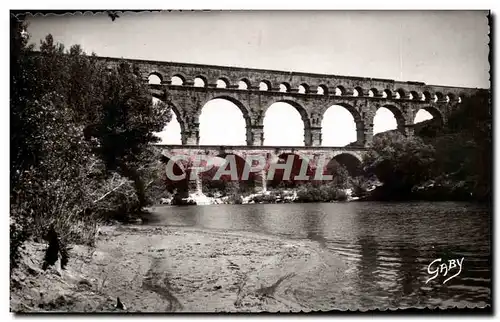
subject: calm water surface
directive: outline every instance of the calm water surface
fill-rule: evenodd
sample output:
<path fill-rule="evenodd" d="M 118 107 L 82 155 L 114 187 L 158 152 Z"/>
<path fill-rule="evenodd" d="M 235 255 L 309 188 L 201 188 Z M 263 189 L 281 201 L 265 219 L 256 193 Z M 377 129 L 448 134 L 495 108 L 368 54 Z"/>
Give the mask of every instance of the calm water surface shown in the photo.
<path fill-rule="evenodd" d="M 353 202 L 349 203 L 283 204 L 225 205 L 182 207 L 156 207 L 157 219 L 152 225 L 187 226 L 218 230 L 222 229 L 264 233 L 285 238 L 313 240 L 326 249 L 345 258 L 351 270 L 352 281 L 347 281 L 361 307 L 383 306 L 388 307 L 440 305 L 467 305 L 472 306 L 489 304 L 491 289 L 490 230 L 491 211 L 488 207 L 466 203 L 436 202 L 396 203 Z M 427 271 L 428 265 L 437 258 L 442 258 L 443 262 L 452 259 L 464 258 L 460 275 L 444 284 L 442 275 L 426 284 L 431 275 Z M 447 277 L 454 274 L 459 270 L 453 269 Z"/>

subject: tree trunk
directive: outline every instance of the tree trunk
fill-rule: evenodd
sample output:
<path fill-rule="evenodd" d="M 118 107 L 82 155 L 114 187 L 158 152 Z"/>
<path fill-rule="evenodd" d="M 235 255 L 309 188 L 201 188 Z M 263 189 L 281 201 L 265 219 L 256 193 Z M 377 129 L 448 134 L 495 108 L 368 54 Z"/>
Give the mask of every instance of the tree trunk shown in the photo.
<path fill-rule="evenodd" d="M 122 164 L 120 167 L 122 174 L 126 177 L 134 182 L 134 186 L 135 190 L 139 203 L 139 210 L 146 206 L 146 202 L 145 185 L 140 175 L 138 170 Z"/>

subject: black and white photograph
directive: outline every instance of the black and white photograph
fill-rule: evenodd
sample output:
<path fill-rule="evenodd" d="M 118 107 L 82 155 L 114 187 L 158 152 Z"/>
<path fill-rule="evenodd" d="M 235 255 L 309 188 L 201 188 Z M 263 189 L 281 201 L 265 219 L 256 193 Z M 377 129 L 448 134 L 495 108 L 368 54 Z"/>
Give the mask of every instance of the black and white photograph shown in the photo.
<path fill-rule="evenodd" d="M 492 12 L 486 10 L 155 10 L 133 11 L 117 10 L 56 12 L 10 11 L 10 90 L 9 94 L 10 158 L 10 312 L 14 314 L 53 313 L 291 313 L 424 309 L 492 311 L 493 147 L 491 72 Z"/>

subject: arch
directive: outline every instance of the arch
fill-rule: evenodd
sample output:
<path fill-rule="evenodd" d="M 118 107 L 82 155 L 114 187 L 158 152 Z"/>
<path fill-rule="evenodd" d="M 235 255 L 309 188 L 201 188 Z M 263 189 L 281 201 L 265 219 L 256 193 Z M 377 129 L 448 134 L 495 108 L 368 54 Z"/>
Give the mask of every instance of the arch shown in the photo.
<path fill-rule="evenodd" d="M 165 168 L 162 174 L 163 181 L 165 185 L 165 188 L 168 192 L 173 193 L 177 190 L 187 191 L 189 175 L 181 161 L 174 161 L 173 158 L 175 156 L 162 154 L 160 157 L 160 162 L 164 164 Z"/>
<path fill-rule="evenodd" d="M 428 120 L 433 119 L 440 126 L 442 126 L 444 121 L 442 112 L 436 107 L 432 105 L 425 105 L 421 107 L 420 107 L 415 115 L 415 117 L 413 121 L 414 124 L 419 123 L 419 122 L 415 122 L 417 118 L 417 114 L 421 111 L 424 111 L 428 113 L 433 117 L 431 118 L 423 118 L 420 122 Z"/>
<path fill-rule="evenodd" d="M 417 92 L 415 91 L 410 91 L 409 98 L 411 100 L 418 100 L 419 98 L 419 96 Z"/>
<path fill-rule="evenodd" d="M 160 142 L 157 144 L 186 144 L 184 136 L 185 130 L 185 123 L 183 120 L 178 108 L 171 102 L 168 102 L 168 104 L 171 108 L 173 112 L 172 119 L 164 127 L 161 132 L 154 132 L 154 135 L 160 138 Z M 153 96 L 153 104 L 156 100 L 161 101 L 160 97 Z"/>
<path fill-rule="evenodd" d="M 468 95 L 464 92 L 459 92 L 457 98 L 457 102 L 458 104 L 463 103 L 466 98 L 467 100 Z"/>
<path fill-rule="evenodd" d="M 442 101 L 444 96 L 443 95 L 441 92 L 436 92 L 433 97 L 433 101 L 435 102 L 439 102 Z"/>
<path fill-rule="evenodd" d="M 452 103 L 455 102 L 456 98 L 456 96 L 452 93 L 448 93 L 446 96 L 446 100 L 448 103 Z"/>
<path fill-rule="evenodd" d="M 195 76 L 193 86 L 196 87 L 206 87 L 207 85 L 207 78 L 203 76 L 200 75 L 196 77 Z"/>
<path fill-rule="evenodd" d="M 353 96 L 357 96 L 360 97 L 364 96 L 364 92 L 362 88 L 360 86 L 356 86 L 353 90 Z"/>
<path fill-rule="evenodd" d="M 431 95 L 428 91 L 424 91 L 421 96 L 420 99 L 422 101 L 429 102 L 431 98 Z"/>
<path fill-rule="evenodd" d="M 306 142 L 305 138 L 307 137 L 311 124 L 307 112 L 301 105 L 294 101 L 290 100 L 278 100 L 267 106 L 263 112 L 264 138 L 264 145 L 273 145 L 304 146 Z M 290 113 L 289 107 L 290 108 L 299 114 Z M 287 126 L 283 126 L 283 122 L 285 119 L 287 123 Z M 270 110 L 272 114 L 268 114 Z M 299 135 L 301 139 L 299 143 Z M 300 129 L 296 128 L 300 126 Z"/>
<path fill-rule="evenodd" d="M 177 155 L 168 153 L 163 153 L 160 157 L 160 161 L 165 164 L 169 162 L 171 162 L 170 166 L 171 166 L 169 170 L 176 176 L 181 175 L 187 172 L 186 167 L 187 163 L 188 165 L 189 160 L 185 159 L 180 159 L 182 160 L 176 159 Z M 174 181 L 179 181 L 179 178 L 175 178 L 171 176 L 168 178 Z"/>
<path fill-rule="evenodd" d="M 395 98 L 398 99 L 404 99 L 406 98 L 406 94 L 404 90 L 401 88 L 400 88 L 396 90 L 395 94 Z"/>
<path fill-rule="evenodd" d="M 382 97 L 387 99 L 391 99 L 392 97 L 392 93 L 389 89 L 385 89 L 382 93 Z"/>
<path fill-rule="evenodd" d="M 346 92 L 345 88 L 342 86 L 340 85 L 335 88 L 335 96 L 344 96 Z"/>
<path fill-rule="evenodd" d="M 371 88 L 368 93 L 368 96 L 371 97 L 377 97 L 378 95 L 378 90 L 375 88 Z"/>
<path fill-rule="evenodd" d="M 271 86 L 270 82 L 266 80 L 262 80 L 259 84 L 259 90 L 262 91 L 267 91 L 271 90 Z"/>
<path fill-rule="evenodd" d="M 345 146 L 357 141 L 358 139 L 358 133 L 363 133 L 363 122 L 361 122 L 361 116 L 357 110 L 352 106 L 346 103 L 337 103 L 327 108 L 323 114 L 321 126 L 322 140 L 322 146 Z"/>
<path fill-rule="evenodd" d="M 309 93 L 309 86 L 307 84 L 303 83 L 299 85 L 298 89 L 298 93 L 301 94 L 305 94 Z"/>
<path fill-rule="evenodd" d="M 230 83 L 228 79 L 224 77 L 220 77 L 216 82 L 216 88 L 229 88 L 227 87 L 231 84 Z"/>
<path fill-rule="evenodd" d="M 362 168 L 362 160 L 359 159 L 358 156 L 352 154 L 348 152 L 342 152 L 335 155 L 328 163 L 325 167 L 324 172 L 326 174 L 335 174 L 338 167 L 340 165 L 344 166 L 348 172 L 351 177 L 356 177 L 361 175 L 363 171 Z"/>
<path fill-rule="evenodd" d="M 241 79 L 238 83 L 238 89 L 244 90 L 248 90 L 250 88 L 250 84 L 251 84 L 249 80 L 245 78 Z"/>
<path fill-rule="evenodd" d="M 317 88 L 317 94 L 320 95 L 328 95 L 328 87 L 324 85 L 319 85 Z"/>
<path fill-rule="evenodd" d="M 171 77 L 171 85 L 180 86 L 184 85 L 185 81 L 186 78 L 182 75 L 180 74 L 176 74 Z"/>
<path fill-rule="evenodd" d="M 286 82 L 284 82 L 280 84 L 280 88 L 279 91 L 285 93 L 291 92 L 290 91 L 290 84 Z"/>
<path fill-rule="evenodd" d="M 390 104 L 386 104 L 379 107 L 376 112 L 373 122 L 374 128 L 373 126 L 374 134 L 382 133 L 388 131 L 394 130 L 398 130 L 404 134 L 405 132 L 405 119 L 403 114 L 401 110 L 397 106 Z M 390 115 L 385 110 L 389 111 L 392 115 L 394 122 L 392 120 Z"/>
<path fill-rule="evenodd" d="M 209 99 L 204 103 L 199 116 L 200 145 L 248 145 L 251 139 L 251 123 L 247 108 L 238 100 L 230 96 L 220 95 Z M 207 105 L 215 100 L 218 105 L 209 105 L 207 110 Z M 235 113 L 234 105 L 241 114 Z M 231 103 L 231 104 L 224 103 L 224 101 Z M 241 116 L 242 120 L 237 117 Z M 224 123 L 220 122 L 224 119 Z"/>
<path fill-rule="evenodd" d="M 153 72 L 149 74 L 148 79 L 148 84 L 157 85 L 159 85 L 163 83 L 163 78 L 161 74 L 156 72 Z"/>
<path fill-rule="evenodd" d="M 246 179 L 244 176 L 245 168 L 249 168 L 250 164 L 242 157 L 238 154 L 233 152 L 221 152 L 216 156 L 210 159 L 209 158 L 209 162 L 215 159 L 223 159 L 224 161 L 218 164 L 214 164 L 215 169 L 207 173 L 208 175 L 208 179 L 213 180 L 218 167 L 223 167 L 223 170 L 235 170 L 230 168 L 232 163 L 228 156 L 234 156 L 234 159 L 236 167 L 237 181 L 240 182 L 245 182 L 245 185 L 253 186 L 255 181 L 256 173 L 254 172 L 247 172 L 248 177 Z M 230 174 L 224 174 L 219 177 L 223 181 L 234 181 Z"/>
<path fill-rule="evenodd" d="M 293 187 L 302 182 L 307 181 L 307 179 L 301 180 L 301 178 L 296 179 L 296 177 L 303 175 L 308 176 L 310 180 L 314 177 L 314 173 L 312 170 L 308 159 L 296 153 L 290 152 L 286 152 L 278 155 L 277 162 L 274 164 L 286 164 L 289 157 L 293 160 L 291 170 L 289 176 L 285 176 L 286 172 L 282 169 L 275 169 L 274 174 L 270 179 L 270 185 L 275 187 L 282 184 L 286 187 Z M 304 167 L 305 171 L 302 169 Z"/>

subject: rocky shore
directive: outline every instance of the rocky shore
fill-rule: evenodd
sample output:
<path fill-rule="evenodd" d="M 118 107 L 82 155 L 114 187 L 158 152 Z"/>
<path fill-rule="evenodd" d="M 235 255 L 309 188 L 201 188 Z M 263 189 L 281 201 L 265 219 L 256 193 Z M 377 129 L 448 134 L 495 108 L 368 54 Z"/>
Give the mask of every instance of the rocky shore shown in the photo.
<path fill-rule="evenodd" d="M 70 252 L 70 262 L 65 270 L 55 267 L 42 271 L 41 265 L 46 245 L 31 242 L 26 245 L 20 265 L 11 278 L 11 312 L 38 312 L 42 311 L 79 312 L 279 312 L 343 309 L 342 302 L 349 303 L 346 299 L 349 289 L 342 285 L 349 271 L 342 259 L 313 242 L 281 239 L 264 235 L 218 231 L 206 231 L 188 228 L 178 228 L 117 225 L 104 227 L 100 231 L 95 249 L 75 245 Z"/>
<path fill-rule="evenodd" d="M 262 204 L 267 203 L 284 203 L 303 202 L 299 197 L 296 190 L 280 190 L 278 191 L 264 191 L 243 196 L 244 195 L 230 196 L 224 196 L 210 197 L 201 192 L 192 193 L 188 197 L 181 200 L 176 200 L 173 198 L 163 198 L 160 200 L 160 204 L 169 205 L 203 205 L 226 204 L 253 204 L 258 203 Z M 341 191 L 345 194 L 345 200 L 341 201 L 352 201 L 357 200 L 360 198 L 352 195 L 352 189 L 346 189 Z"/>

